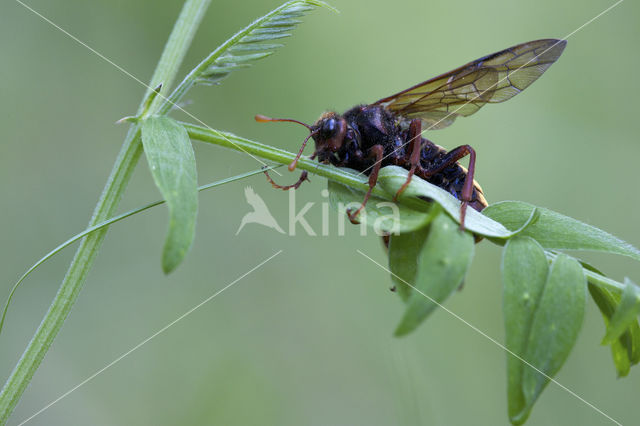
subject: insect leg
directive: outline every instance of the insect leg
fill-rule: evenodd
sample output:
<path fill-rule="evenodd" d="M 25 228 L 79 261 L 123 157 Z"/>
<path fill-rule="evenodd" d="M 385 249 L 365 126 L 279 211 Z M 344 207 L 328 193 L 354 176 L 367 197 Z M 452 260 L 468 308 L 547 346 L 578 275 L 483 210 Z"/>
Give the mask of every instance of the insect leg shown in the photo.
<path fill-rule="evenodd" d="M 306 171 L 302 172 L 299 179 L 293 184 L 284 186 L 276 184 L 269 174 L 267 170 L 262 171 L 266 175 L 267 180 L 273 187 L 277 189 L 281 189 L 285 191 L 293 188 L 294 190 L 299 188 L 301 184 L 305 181 L 310 181 L 308 178 L 308 172 Z M 312 161 L 316 157 L 316 153 L 315 153 L 309 157 Z M 292 164 L 296 163 L 298 158 L 299 158 L 300 154 L 296 158 Z M 300 153 L 303 151 L 301 149 Z M 305 141 L 306 144 L 306 138 Z M 303 147 L 304 149 L 304 144 Z"/>
<path fill-rule="evenodd" d="M 308 181 L 308 172 L 303 170 L 298 181 L 293 184 L 284 186 L 276 184 L 269 174 L 267 170 L 263 170 L 268 182 L 275 188 L 285 190 L 294 189 L 298 189 L 302 183 L 306 180 Z"/>
<path fill-rule="evenodd" d="M 353 213 L 348 213 L 348 217 L 352 223 L 357 224 L 356 218 L 365 206 L 377 182 L 378 174 L 381 167 L 382 162 L 384 153 L 384 149 L 382 145 L 378 144 L 371 147 L 369 151 L 369 157 L 375 155 L 376 159 L 371 173 L 368 180 L 369 188 L 360 207 Z"/>
<path fill-rule="evenodd" d="M 454 164 L 462 158 L 467 155 L 470 157 L 468 170 L 463 184 L 463 188 L 461 192 L 461 196 L 462 202 L 460 212 L 460 228 L 464 231 L 464 222 L 467 206 L 472 200 L 476 154 L 474 149 L 468 145 L 462 145 L 450 151 L 442 157 L 442 159 L 432 167 L 424 170 L 424 177 L 428 178 L 442 171 L 446 168 Z"/>
<path fill-rule="evenodd" d="M 409 160 L 410 168 L 406 181 L 396 193 L 392 201 L 396 201 L 401 194 L 409 185 L 420 160 L 422 136 L 421 138 L 422 129 L 421 131 L 422 124 L 420 119 L 413 119 L 410 124 L 409 133 L 409 142 L 411 142 L 411 152 Z"/>

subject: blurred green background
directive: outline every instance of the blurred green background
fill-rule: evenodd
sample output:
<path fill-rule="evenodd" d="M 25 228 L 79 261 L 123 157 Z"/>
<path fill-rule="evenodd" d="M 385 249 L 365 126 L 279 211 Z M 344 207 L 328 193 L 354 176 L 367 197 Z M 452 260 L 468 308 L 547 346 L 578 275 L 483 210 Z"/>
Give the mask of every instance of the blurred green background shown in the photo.
<path fill-rule="evenodd" d="M 31 421 L 33 425 L 75 424 L 374 425 L 507 424 L 505 354 L 495 345 L 441 309 L 415 333 L 400 340 L 391 336 L 404 307 L 390 291 L 388 274 L 355 252 L 356 248 L 383 263 L 387 260 L 378 238 L 359 236 L 357 227 L 349 227 L 346 237 L 309 237 L 300 227 L 294 238 L 254 224 L 235 235 L 242 216 L 249 211 L 242 190 L 250 184 L 284 227 L 288 216 L 288 197 L 258 176 L 201 194 L 197 238 L 185 263 L 168 278 L 161 273 L 160 258 L 167 217 L 162 206 L 112 227 L 78 302 L 13 415 L 12 424 L 18 423 L 280 249 L 282 254 Z M 259 125 L 252 120 L 255 113 L 314 121 L 326 108 L 342 111 L 358 103 L 371 102 L 481 56 L 524 41 L 567 35 L 612 4 L 608 1 L 413 1 L 383 2 L 334 0 L 339 16 L 323 10 L 313 13 L 276 55 L 228 78 L 220 87 L 200 87 L 188 94 L 190 112 L 211 126 L 294 151 L 306 133 L 295 125 Z M 598 226 L 640 247 L 638 171 L 640 121 L 637 116 L 640 27 L 638 2 L 626 1 L 572 36 L 561 59 L 524 94 L 428 136 L 446 148 L 468 143 L 478 150 L 477 177 L 490 201 L 517 199 L 544 206 Z M 19 275 L 48 250 L 85 227 L 127 130 L 113 122 L 134 112 L 145 89 L 14 1 L 0 4 L 0 126 L 1 249 L 0 288 L 3 300 Z M 181 1 L 31 1 L 29 5 L 145 82 L 149 80 L 181 5 Z M 640 372 L 618 381 L 607 348 L 598 345 L 604 331 L 599 312 L 590 302 L 580 339 L 557 380 L 623 424 L 636 424 Z M 18 292 L 0 341 L 0 370 L 3 382 L 18 359 L 60 284 L 74 249 L 68 249 L 38 270 Z M 479 245 L 464 289 L 448 301 L 446 306 L 489 335 L 502 342 L 500 249 L 485 241 Z M 278 5 L 279 1 L 221 1 L 209 7 L 180 76 L 239 28 Z M 551 383 L 533 411 L 528 425 L 611 424 L 608 420 L 559 387 Z M 201 184 L 257 168 L 258 164 L 246 155 L 213 146 L 195 144 Z M 121 205 L 120 212 L 159 198 L 143 158 Z M 640 280 L 640 265 L 626 258 L 587 253 L 586 257 L 614 278 Z M 297 193 L 297 203 L 316 202 L 305 217 L 319 230 L 324 179 L 313 179 Z"/>

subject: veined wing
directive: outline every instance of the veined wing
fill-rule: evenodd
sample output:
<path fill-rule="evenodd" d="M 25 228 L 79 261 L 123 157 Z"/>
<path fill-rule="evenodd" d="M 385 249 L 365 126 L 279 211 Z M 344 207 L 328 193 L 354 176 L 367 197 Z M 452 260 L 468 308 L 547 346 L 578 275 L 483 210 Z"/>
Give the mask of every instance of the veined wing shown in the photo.
<path fill-rule="evenodd" d="M 560 56 L 566 45 L 566 40 L 543 39 L 520 44 L 481 58 L 446 73 L 376 102 L 394 112 L 409 118 L 421 118 L 428 129 L 438 129 L 448 126 L 459 116 L 467 116 L 473 114 L 486 104 L 506 101 L 522 91 L 544 73 Z"/>

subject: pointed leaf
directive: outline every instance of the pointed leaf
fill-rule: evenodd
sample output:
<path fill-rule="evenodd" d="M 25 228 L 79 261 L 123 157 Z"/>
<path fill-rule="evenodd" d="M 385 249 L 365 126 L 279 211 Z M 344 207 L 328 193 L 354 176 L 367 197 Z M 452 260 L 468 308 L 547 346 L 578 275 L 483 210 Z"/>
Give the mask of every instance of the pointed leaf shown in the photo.
<path fill-rule="evenodd" d="M 637 317 L 640 312 L 640 288 L 629 279 L 625 277 L 625 288 L 622 293 L 621 299 L 613 315 L 610 320 L 605 337 L 603 339 L 602 344 L 609 344 L 618 339 L 623 333 L 632 323 L 637 322 Z"/>
<path fill-rule="evenodd" d="M 540 212 L 540 217 L 535 223 L 523 230 L 522 235 L 531 236 L 545 248 L 556 249 L 585 250 L 600 251 L 624 255 L 640 261 L 640 250 L 604 231 L 574 219 L 544 208 L 537 207 Z M 506 201 L 493 204 L 483 210 L 483 214 L 501 223 L 507 228 L 513 230 L 517 229 L 528 220 L 532 212 L 536 207 L 525 202 Z"/>
<path fill-rule="evenodd" d="M 640 360 L 640 326 L 637 319 L 631 323 L 618 339 L 611 343 L 611 348 L 612 356 L 619 378 L 628 375 L 631 366 L 637 364 Z M 607 289 L 589 283 L 588 287 L 590 294 L 601 312 L 606 326 L 607 326 L 617 307 L 620 303 L 621 296 Z"/>
<path fill-rule="evenodd" d="M 273 52 L 268 51 L 266 52 L 258 52 L 245 55 L 238 55 L 236 56 L 232 55 L 224 56 L 219 58 L 219 62 L 223 64 L 233 64 L 252 61 L 258 60 L 264 58 L 273 54 Z"/>
<path fill-rule="evenodd" d="M 391 276 L 399 296 L 406 302 L 413 291 L 406 283 L 415 283 L 420 254 L 429 233 L 429 227 L 426 226 L 414 231 L 390 236 L 389 247 L 389 268 L 392 273 Z"/>
<path fill-rule="evenodd" d="M 400 198 L 415 197 L 425 200 L 433 200 L 439 204 L 455 219 L 459 222 L 460 212 L 460 201 L 443 189 L 431 184 L 417 176 L 413 176 L 410 184 L 403 193 Z M 491 219 L 471 208 L 468 207 L 465 220 L 465 228 L 474 233 L 490 237 L 503 238 L 510 238 L 514 233 L 505 228 L 502 224 Z M 395 195 L 399 188 L 403 185 L 406 180 L 408 173 L 406 169 L 396 166 L 388 166 L 381 169 L 378 178 L 378 183 L 387 193 Z"/>
<path fill-rule="evenodd" d="M 357 218 L 358 222 L 370 227 L 380 234 L 384 233 L 388 235 L 410 232 L 424 227 L 433 217 L 427 212 L 422 212 L 414 210 L 401 204 L 394 203 L 372 195 L 365 207 L 359 214 Z M 365 194 L 352 188 L 332 181 L 328 181 L 329 199 L 331 205 L 339 211 L 347 209 L 358 209 L 364 198 Z"/>
<path fill-rule="evenodd" d="M 286 3 L 259 18 L 227 40 L 220 48 L 210 54 L 193 72 L 191 77 L 195 82 L 207 84 L 217 84 L 233 71 L 249 65 L 254 61 L 270 55 L 283 45 L 272 43 L 273 41 L 291 36 L 291 32 L 301 22 L 298 18 L 303 16 L 316 7 L 324 7 L 335 11 L 332 7 L 320 1 L 306 0 L 294 0 Z M 243 52 L 239 55 L 235 55 L 236 52 Z"/>
<path fill-rule="evenodd" d="M 505 345 L 509 351 L 521 358 L 525 356 L 529 336 L 535 312 L 547 280 L 549 265 L 543 249 L 536 241 L 529 237 L 515 237 L 507 242 L 503 252 L 502 265 L 503 287 L 503 312 L 505 328 Z M 508 352 L 507 357 L 507 373 L 508 411 L 510 419 L 516 418 L 526 409 L 527 403 L 523 390 L 523 370 L 528 367 L 517 357 Z"/>
<path fill-rule="evenodd" d="M 474 239 L 471 233 L 460 231 L 458 225 L 453 219 L 443 212 L 432 221 L 427 239 L 419 254 L 415 282 L 411 284 L 415 287 L 409 297 L 407 310 L 395 332 L 395 336 L 402 336 L 411 332 L 426 319 L 428 315 L 454 291 L 460 286 L 473 258 L 474 246 Z"/>
<path fill-rule="evenodd" d="M 284 46 L 285 45 L 279 44 L 269 44 L 263 43 L 258 45 L 251 45 L 237 44 L 228 49 L 231 52 L 245 52 L 250 51 L 255 52 L 266 51 L 270 51 L 275 50 Z"/>
<path fill-rule="evenodd" d="M 162 258 L 162 268 L 165 273 L 171 273 L 181 262 L 190 248 L 194 238 L 198 202 L 197 195 L 196 168 L 194 152 L 186 130 L 174 120 L 167 117 L 149 117 L 142 123 L 142 139 L 144 150 L 153 178 L 169 208 L 169 229 L 164 246 Z"/>
<path fill-rule="evenodd" d="M 522 412 L 511 418 L 512 422 L 520 424 L 526 420 L 535 402 L 552 377 L 557 373 L 566 360 L 575 343 L 583 321 L 585 305 L 586 281 L 580 264 L 574 259 L 561 253 L 551 265 L 546 284 L 535 312 L 528 339 L 524 359 L 534 367 L 529 366 L 523 369 L 522 385 L 526 406 Z"/>

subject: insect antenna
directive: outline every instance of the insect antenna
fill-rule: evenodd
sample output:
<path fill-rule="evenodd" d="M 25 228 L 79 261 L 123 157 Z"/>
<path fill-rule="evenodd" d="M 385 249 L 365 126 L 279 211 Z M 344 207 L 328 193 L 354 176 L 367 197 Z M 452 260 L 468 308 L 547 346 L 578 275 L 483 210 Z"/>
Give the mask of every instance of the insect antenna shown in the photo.
<path fill-rule="evenodd" d="M 304 126 L 311 132 L 304 140 L 300 149 L 292 163 L 288 167 L 288 171 L 294 171 L 296 167 L 297 163 L 303 152 L 309 139 L 314 135 L 318 133 L 318 129 L 314 130 L 310 125 L 294 119 L 274 118 L 269 117 L 262 115 L 258 114 L 254 117 L 257 122 L 265 123 L 268 122 L 291 122 L 299 124 Z"/>
<path fill-rule="evenodd" d="M 304 126 L 311 131 L 312 127 L 309 125 L 300 121 L 293 119 L 277 118 L 273 118 L 269 117 L 259 114 L 258 114 L 254 117 L 257 122 L 265 123 L 268 122 L 293 122 Z"/>

